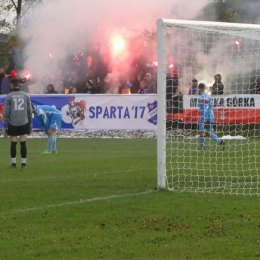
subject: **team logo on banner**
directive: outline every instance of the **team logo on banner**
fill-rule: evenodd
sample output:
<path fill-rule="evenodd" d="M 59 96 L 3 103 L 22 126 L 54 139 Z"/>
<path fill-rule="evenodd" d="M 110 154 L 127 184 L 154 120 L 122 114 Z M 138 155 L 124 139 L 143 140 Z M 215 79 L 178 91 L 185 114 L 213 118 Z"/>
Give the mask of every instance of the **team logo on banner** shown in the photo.
<path fill-rule="evenodd" d="M 85 118 L 86 105 L 86 101 L 82 100 L 81 100 L 78 102 L 75 101 L 75 97 L 72 97 L 69 99 L 68 108 L 66 112 L 66 115 L 70 117 L 72 126 L 73 125 L 77 125 L 80 121 L 81 123 Z"/>
<path fill-rule="evenodd" d="M 147 104 L 148 110 L 147 118 L 149 122 L 155 125 L 157 124 L 157 101 L 152 102 L 154 103 L 149 103 Z"/>
<path fill-rule="evenodd" d="M 225 116 L 225 111 L 221 111 L 220 114 L 219 118 L 220 120 L 224 120 L 228 117 Z"/>

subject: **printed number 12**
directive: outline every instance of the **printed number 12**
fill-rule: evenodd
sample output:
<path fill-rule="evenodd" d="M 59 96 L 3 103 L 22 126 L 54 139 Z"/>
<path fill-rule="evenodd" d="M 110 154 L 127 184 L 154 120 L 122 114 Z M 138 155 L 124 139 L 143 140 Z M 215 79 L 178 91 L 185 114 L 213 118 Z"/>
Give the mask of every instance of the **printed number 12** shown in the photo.
<path fill-rule="evenodd" d="M 24 110 L 24 105 L 23 107 L 24 103 L 24 99 L 22 98 L 15 98 L 13 99 L 14 103 L 14 109 L 17 110 Z"/>

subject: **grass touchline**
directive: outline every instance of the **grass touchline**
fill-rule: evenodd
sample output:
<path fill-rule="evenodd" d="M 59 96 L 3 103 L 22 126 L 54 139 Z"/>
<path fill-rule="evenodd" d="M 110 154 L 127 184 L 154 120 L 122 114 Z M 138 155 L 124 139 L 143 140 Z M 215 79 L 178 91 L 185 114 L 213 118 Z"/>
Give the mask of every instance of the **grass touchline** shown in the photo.
<path fill-rule="evenodd" d="M 14 214 L 27 212 L 31 211 L 35 211 L 49 208 L 60 207 L 68 205 L 73 205 L 78 204 L 91 202 L 95 201 L 99 201 L 113 199 L 129 197 L 138 196 L 144 195 L 156 192 L 158 192 L 158 190 L 148 190 L 146 191 L 137 193 L 118 195 L 112 195 L 105 197 L 99 197 L 88 199 L 81 199 L 77 201 L 70 202 L 66 202 L 59 204 L 55 204 L 43 206 L 41 206 L 30 208 L 22 209 L 10 212 L 1 212 L 0 215 L 3 214 Z"/>

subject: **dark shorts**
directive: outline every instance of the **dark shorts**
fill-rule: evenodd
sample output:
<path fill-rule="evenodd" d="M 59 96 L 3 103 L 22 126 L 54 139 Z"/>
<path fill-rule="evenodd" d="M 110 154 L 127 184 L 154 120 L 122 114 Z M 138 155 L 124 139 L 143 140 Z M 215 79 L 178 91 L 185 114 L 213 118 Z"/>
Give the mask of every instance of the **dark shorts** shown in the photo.
<path fill-rule="evenodd" d="M 12 136 L 18 136 L 25 135 L 29 134 L 29 125 L 27 122 L 27 124 L 20 126 L 14 126 L 9 124 L 8 126 L 7 135 Z"/>

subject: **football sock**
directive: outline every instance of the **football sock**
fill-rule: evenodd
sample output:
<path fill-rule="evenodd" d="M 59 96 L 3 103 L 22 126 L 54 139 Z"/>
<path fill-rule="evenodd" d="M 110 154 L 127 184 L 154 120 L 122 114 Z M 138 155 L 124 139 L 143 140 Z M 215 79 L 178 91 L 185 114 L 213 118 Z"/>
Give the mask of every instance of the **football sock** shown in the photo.
<path fill-rule="evenodd" d="M 17 142 L 11 142 L 11 149 L 10 147 L 11 158 L 16 158 L 16 148 Z"/>
<path fill-rule="evenodd" d="M 21 161 L 22 159 L 22 164 L 26 164 L 26 158 L 22 158 Z"/>
<path fill-rule="evenodd" d="M 219 145 L 221 142 L 221 140 L 215 135 L 217 134 L 211 133 L 210 134 L 210 138 L 217 142 Z"/>
<path fill-rule="evenodd" d="M 11 158 L 11 160 L 12 164 L 16 164 L 16 158 Z"/>
<path fill-rule="evenodd" d="M 48 139 L 48 143 L 47 150 L 50 151 L 51 151 L 53 144 L 54 140 L 54 136 L 49 136 Z"/>
<path fill-rule="evenodd" d="M 56 145 L 56 138 L 54 135 L 53 139 L 54 138 L 52 146 L 52 149 L 50 150 L 55 151 L 57 150 Z"/>
<path fill-rule="evenodd" d="M 200 144 L 201 150 L 205 150 L 205 138 L 204 137 L 200 137 L 199 140 L 200 140 Z"/>
<path fill-rule="evenodd" d="M 20 150 L 21 158 L 26 158 L 27 156 L 27 152 L 26 141 L 22 141 L 24 142 L 20 142 Z"/>

